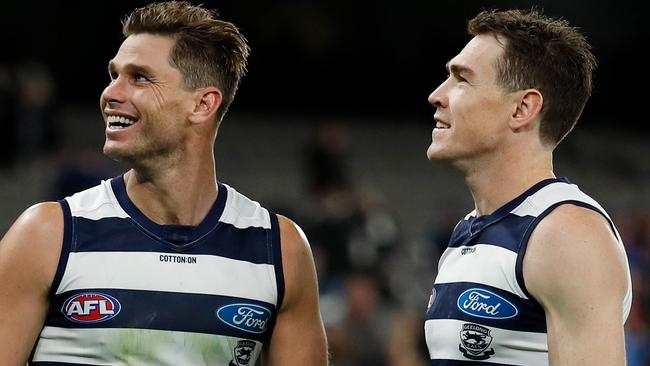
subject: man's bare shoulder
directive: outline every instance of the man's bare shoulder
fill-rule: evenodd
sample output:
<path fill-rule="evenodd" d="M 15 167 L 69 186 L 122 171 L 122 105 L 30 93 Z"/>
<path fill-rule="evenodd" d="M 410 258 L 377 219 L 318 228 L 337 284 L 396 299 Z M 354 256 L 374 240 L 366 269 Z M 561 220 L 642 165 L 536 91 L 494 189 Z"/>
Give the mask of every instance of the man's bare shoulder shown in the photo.
<path fill-rule="evenodd" d="M 53 277 L 57 266 L 63 242 L 64 224 L 63 211 L 60 204 L 56 202 L 45 202 L 34 205 L 23 212 L 5 235 L 0 243 L 0 267 L 30 269 L 34 275 L 46 282 Z"/>
<path fill-rule="evenodd" d="M 283 268 L 285 283 L 285 295 L 278 314 L 269 349 L 269 363 L 275 365 L 325 365 L 327 361 L 327 342 L 318 304 L 318 287 L 315 266 L 307 238 L 298 225 L 284 216 L 278 215 L 281 244 Z"/>
<path fill-rule="evenodd" d="M 34 239 L 43 239 L 52 238 L 52 234 L 63 232 L 63 211 L 59 202 L 43 202 L 30 207 L 23 212 L 14 223 L 3 239 L 11 238 L 18 236 Z M 34 244 L 38 245 L 39 240 Z"/>
<path fill-rule="evenodd" d="M 284 305 L 290 304 L 295 299 L 294 294 L 303 292 L 306 286 L 317 288 L 313 256 L 306 236 L 300 227 L 290 219 L 281 215 L 278 215 L 279 226 L 281 239 L 281 246 L 283 267 L 286 289 L 286 293 Z"/>
<path fill-rule="evenodd" d="M 292 220 L 282 215 L 278 215 L 278 221 L 281 238 L 282 248 L 283 251 L 288 251 L 294 254 L 306 251 L 310 251 L 306 236 L 300 227 Z"/>
<path fill-rule="evenodd" d="M 597 211 L 588 208 L 567 204 L 558 207 L 542 220 L 532 233 L 524 259 L 524 276 L 527 287 L 532 294 L 542 297 L 552 294 L 557 295 L 568 294 L 572 291 L 578 291 L 578 287 L 587 290 L 595 290 L 599 288 L 615 289 L 622 296 L 626 287 L 625 277 L 626 267 L 625 255 L 607 219 Z"/>
<path fill-rule="evenodd" d="M 281 247 L 285 277 L 295 275 L 297 275 L 306 269 L 314 266 L 313 255 L 307 238 L 300 226 L 290 219 L 282 215 L 278 215 L 279 226 L 281 241 Z"/>

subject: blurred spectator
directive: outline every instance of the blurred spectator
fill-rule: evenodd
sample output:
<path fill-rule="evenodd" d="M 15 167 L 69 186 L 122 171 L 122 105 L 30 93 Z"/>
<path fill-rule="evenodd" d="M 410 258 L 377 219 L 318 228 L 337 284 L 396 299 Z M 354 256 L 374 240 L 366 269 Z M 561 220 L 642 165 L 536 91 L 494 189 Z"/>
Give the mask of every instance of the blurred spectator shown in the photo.
<path fill-rule="evenodd" d="M 377 272 L 379 280 L 386 276 L 384 268 L 392 250 L 397 247 L 400 239 L 398 223 L 389 208 L 382 193 L 368 186 L 358 187 L 349 171 L 348 137 L 346 128 L 339 124 L 329 123 L 318 126 L 304 148 L 304 170 L 311 207 L 305 210 L 304 228 L 314 250 L 322 289 L 327 292 L 331 286 L 338 287 L 347 272 L 365 270 Z M 388 281 L 380 280 L 383 292 Z"/>
<path fill-rule="evenodd" d="M 437 217 L 433 220 L 429 234 L 429 239 L 430 243 L 429 248 L 433 258 L 437 260 L 447 248 L 452 233 L 455 227 L 458 223 L 458 218 L 464 216 L 467 212 L 463 213 L 460 209 L 453 209 L 449 208 L 441 217 Z"/>
<path fill-rule="evenodd" d="M 650 366 L 650 353 L 648 346 L 650 339 L 650 326 L 648 322 L 650 309 L 650 287 L 646 279 L 650 277 L 650 212 L 642 212 L 630 216 L 627 220 L 623 220 L 620 233 L 625 243 L 632 274 L 633 290 L 633 301 L 629 316 L 627 320 L 625 329 L 626 335 L 627 366 Z"/>
<path fill-rule="evenodd" d="M 0 169 L 10 168 L 14 162 L 15 156 L 16 141 L 15 128 L 16 126 L 14 104 L 15 106 L 15 87 L 11 72 L 8 65 L 0 64 L 0 128 L 3 133 L 3 142 L 0 146 Z"/>
<path fill-rule="evenodd" d="M 348 250 L 352 267 L 356 269 L 371 269 L 383 266 L 385 260 L 390 254 L 393 249 L 398 246 L 400 239 L 400 233 L 397 221 L 394 215 L 389 209 L 385 198 L 382 193 L 369 187 L 362 187 L 358 192 L 358 201 L 360 216 L 357 227 L 353 228 Z"/>
<path fill-rule="evenodd" d="M 350 188 L 351 178 L 349 172 L 347 146 L 347 132 L 343 126 L 333 123 L 322 124 L 316 128 L 312 137 L 305 147 L 305 164 L 307 183 L 310 193 L 317 195 L 326 194 L 331 191 L 345 191 Z"/>
<path fill-rule="evenodd" d="M 33 61 L 22 64 L 16 71 L 17 81 L 17 96 L 15 117 L 14 121 L 18 146 L 19 159 L 31 160 L 42 155 L 54 152 L 59 147 L 60 139 L 59 130 L 56 125 L 59 123 L 58 104 L 55 98 L 55 83 L 47 67 L 39 62 Z"/>
<path fill-rule="evenodd" d="M 427 352 L 424 337 L 423 325 L 424 320 L 423 316 L 419 316 L 406 312 L 395 312 L 392 317 L 387 347 L 388 366 L 425 366 L 425 356 Z"/>
<path fill-rule="evenodd" d="M 113 162 L 101 153 L 95 150 L 77 150 L 67 151 L 63 150 L 59 155 L 59 161 L 58 174 L 53 189 L 51 199 L 58 200 L 99 184 L 101 180 L 110 178 L 117 175 L 121 172 L 119 165 Z"/>
<path fill-rule="evenodd" d="M 389 309 L 382 301 L 378 282 L 373 276 L 366 273 L 355 273 L 345 277 L 343 300 L 346 305 L 345 313 L 343 317 L 334 322 L 325 322 L 334 365 L 341 366 L 388 366 L 387 355 L 387 350 L 391 313 Z"/>
<path fill-rule="evenodd" d="M 351 178 L 348 171 L 347 152 L 347 136 L 346 131 L 342 126 L 334 124 L 323 124 L 316 129 L 304 148 L 304 156 L 303 165 L 309 198 L 308 207 L 305 211 L 305 217 L 301 222 L 313 248 L 322 289 L 327 289 L 328 285 L 337 283 L 350 266 L 348 247 L 351 234 L 360 221 L 360 213 L 357 200 L 351 186 Z"/>
<path fill-rule="evenodd" d="M 326 290 L 330 286 L 337 286 L 343 276 L 351 266 L 350 258 L 348 249 L 351 235 L 354 228 L 358 226 L 361 219 L 357 206 L 351 202 L 354 198 L 350 192 L 338 191 L 330 191 L 315 197 L 310 208 L 306 210 L 306 217 L 302 218 L 301 222 L 314 251 L 316 259 L 318 273 L 322 289 Z"/>
<path fill-rule="evenodd" d="M 350 173 L 347 129 L 342 125 L 330 123 L 317 126 L 304 148 L 303 160 L 306 186 L 309 194 L 308 207 L 304 209 L 305 216 L 301 221 L 312 246 L 319 273 L 322 309 L 334 364 L 338 366 L 420 366 L 425 358 L 418 347 L 421 327 L 413 322 L 413 317 L 406 316 L 397 307 L 390 290 L 391 262 L 394 252 L 399 249 L 402 238 L 398 223 L 383 193 L 370 185 L 359 186 Z M 399 332 L 402 336 L 390 337 L 393 331 Z M 396 354 L 397 348 L 403 348 L 401 354 Z"/>

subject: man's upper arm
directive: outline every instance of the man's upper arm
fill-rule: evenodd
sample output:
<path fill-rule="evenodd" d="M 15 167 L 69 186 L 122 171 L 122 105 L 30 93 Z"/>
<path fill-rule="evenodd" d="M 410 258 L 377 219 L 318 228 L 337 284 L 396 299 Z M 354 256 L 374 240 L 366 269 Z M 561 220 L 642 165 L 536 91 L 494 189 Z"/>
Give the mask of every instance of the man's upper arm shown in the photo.
<path fill-rule="evenodd" d="M 318 298 L 318 288 L 315 268 L 313 258 L 306 238 L 300 229 L 293 222 L 282 216 L 278 216 L 280 229 L 282 250 L 282 258 L 285 282 L 285 296 L 277 317 L 277 321 L 272 336 L 268 354 L 269 364 L 273 366 L 323 366 L 327 364 L 327 349 L 325 332 L 320 314 Z"/>
<path fill-rule="evenodd" d="M 571 205 L 563 205 L 554 210 L 540 223 L 531 236 L 524 259 L 524 277 L 527 289 L 545 309 L 548 333 L 549 359 L 554 366 L 594 365 L 623 366 L 625 361 L 623 322 L 623 301 L 627 288 L 627 275 L 626 260 L 606 219 L 593 210 Z"/>
<path fill-rule="evenodd" d="M 47 298 L 57 266 L 63 239 L 63 216 L 60 204 L 52 202 L 35 205 L 24 212 L 9 230 L 0 243 L 0 346 L 0 359 L 3 365 L 25 365 L 44 322 L 48 304 Z"/>

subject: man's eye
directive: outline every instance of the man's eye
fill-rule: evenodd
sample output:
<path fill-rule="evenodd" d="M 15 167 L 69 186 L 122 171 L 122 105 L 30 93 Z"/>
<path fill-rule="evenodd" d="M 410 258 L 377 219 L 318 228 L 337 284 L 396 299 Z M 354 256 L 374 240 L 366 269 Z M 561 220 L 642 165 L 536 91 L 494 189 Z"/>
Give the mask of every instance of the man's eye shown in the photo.
<path fill-rule="evenodd" d="M 462 82 L 466 82 L 467 80 L 458 74 L 454 73 L 449 73 L 446 75 L 447 79 L 448 79 L 452 78 L 457 81 Z"/>
<path fill-rule="evenodd" d="M 134 74 L 133 78 L 134 78 L 135 81 L 140 82 L 145 82 L 150 80 L 144 75 L 142 74 Z"/>

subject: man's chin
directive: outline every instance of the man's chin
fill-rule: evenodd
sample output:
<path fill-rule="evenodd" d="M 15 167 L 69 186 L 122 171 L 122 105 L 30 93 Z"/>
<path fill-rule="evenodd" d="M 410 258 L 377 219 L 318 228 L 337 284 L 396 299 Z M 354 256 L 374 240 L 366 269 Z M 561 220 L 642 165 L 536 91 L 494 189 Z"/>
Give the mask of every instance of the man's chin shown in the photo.
<path fill-rule="evenodd" d="M 119 162 L 127 162 L 131 160 L 129 154 L 127 154 L 123 151 L 119 151 L 121 150 L 106 144 L 105 144 L 103 148 L 103 151 L 104 155 L 113 160 Z"/>
<path fill-rule="evenodd" d="M 454 166 L 459 157 L 452 154 L 447 150 L 436 149 L 429 147 L 426 154 L 429 161 L 446 164 L 450 164 Z"/>
<path fill-rule="evenodd" d="M 438 149 L 432 146 L 429 146 L 426 153 L 427 157 L 430 161 L 434 161 L 447 160 L 447 157 L 445 157 L 444 153 Z"/>

